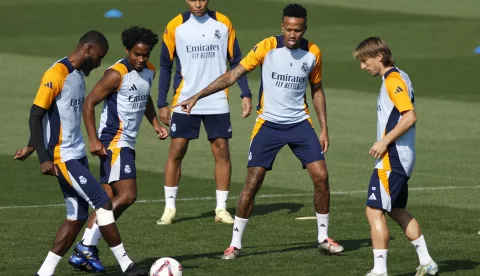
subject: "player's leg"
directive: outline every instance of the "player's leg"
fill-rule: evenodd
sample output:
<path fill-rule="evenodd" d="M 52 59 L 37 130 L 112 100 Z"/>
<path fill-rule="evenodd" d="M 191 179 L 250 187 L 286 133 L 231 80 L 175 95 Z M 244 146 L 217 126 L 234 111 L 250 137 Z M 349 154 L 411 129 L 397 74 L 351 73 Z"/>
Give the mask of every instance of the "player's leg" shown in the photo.
<path fill-rule="evenodd" d="M 202 116 L 204 124 L 211 146 L 213 156 L 215 160 L 214 175 L 216 183 L 216 196 L 215 221 L 229 224 L 233 224 L 234 220 L 231 215 L 227 212 L 226 207 L 230 185 L 231 177 L 231 169 L 232 171 L 228 139 L 232 138 L 232 129 L 230 121 L 230 113 L 225 114 L 206 115 Z"/>
<path fill-rule="evenodd" d="M 146 271 L 139 269 L 131 260 L 125 250 L 116 224 L 114 215 L 112 210 L 113 206 L 111 200 L 91 173 L 89 172 L 86 158 L 79 160 L 71 160 L 66 162 L 64 166 L 60 167 L 63 175 L 68 175 L 73 188 L 88 202 L 90 203 L 95 210 L 97 219 L 97 223 L 100 229 L 102 236 L 112 251 L 123 271 L 127 275 L 149 275 Z"/>
<path fill-rule="evenodd" d="M 167 160 L 165 165 L 164 174 L 165 208 L 162 217 L 157 222 L 158 225 L 164 225 L 171 224 L 175 218 L 176 210 L 176 200 L 179 182 L 181 175 L 181 164 L 188 148 L 189 140 L 198 138 L 199 134 L 201 118 L 196 115 L 188 115 L 174 112 L 171 119 L 170 132 L 171 140 Z"/>
<path fill-rule="evenodd" d="M 86 268 L 80 267 L 81 270 L 100 272 L 105 271 L 105 269 L 101 262 L 99 257 L 98 242 L 102 235 L 99 226 L 96 221 L 96 212 L 93 212 L 89 218 L 89 223 L 93 223 L 87 226 L 82 241 L 75 245 L 74 252 L 71 258 L 71 264 L 76 260 L 81 260 L 85 263 L 90 264 Z M 113 211 L 115 220 L 118 220 L 125 210 L 135 202 L 137 193 L 136 179 L 123 179 L 125 180 L 116 181 L 109 185 L 102 184 L 102 185 L 112 201 Z M 115 195 L 113 195 L 113 190 L 115 191 Z"/>
<path fill-rule="evenodd" d="M 40 276 L 48 275 L 49 276 L 54 274 L 56 267 L 65 253 L 69 250 L 87 219 L 88 215 L 88 203 L 76 193 L 72 186 L 68 183 L 64 176 L 60 173 L 58 180 L 64 196 L 67 210 L 67 216 L 57 231 L 54 244 L 37 273 Z"/>
<path fill-rule="evenodd" d="M 109 184 L 102 184 L 102 187 L 112 200 L 114 216 L 116 220 L 119 218 L 122 213 L 136 201 L 137 194 L 136 175 L 135 151 L 127 147 L 117 148 L 111 150 L 107 150 L 107 157 L 101 159 L 101 165 L 100 182 Z M 89 224 L 84 235 L 83 244 L 89 246 L 96 246 L 101 235 L 98 226 L 95 222 L 95 214 L 92 214 L 89 219 Z"/>
<path fill-rule="evenodd" d="M 314 204 L 316 212 L 318 233 L 317 239 L 319 249 L 326 254 L 339 254 L 344 251 L 344 248 L 328 236 L 330 198 L 330 191 L 328 179 L 328 173 L 325 160 L 319 140 L 309 119 L 302 122 L 294 125 L 289 130 L 287 135 L 289 140 L 288 144 L 295 156 L 301 161 L 303 168 L 306 168 L 314 184 Z"/>
<path fill-rule="evenodd" d="M 275 125 L 258 118 L 255 126 L 252 135 L 248 158 L 248 171 L 244 186 L 238 200 L 236 214 L 233 227 L 232 236 L 232 240 L 230 246 L 225 250 L 223 259 L 233 259 L 239 256 L 242 245 L 242 237 L 250 216 L 253 210 L 255 197 L 263 182 L 266 172 L 271 169 L 276 156 L 280 149 L 287 143 L 283 134 L 283 131 L 275 128 Z"/>
<path fill-rule="evenodd" d="M 100 260 L 98 247 L 97 246 L 98 242 L 101 237 L 101 233 L 98 225 L 96 222 L 96 214 L 94 211 L 90 216 L 82 240 L 75 245 L 73 252 L 69 260 L 70 265 L 85 271 L 98 272 L 102 272 L 106 270 Z M 124 169 L 131 174 L 132 166 L 135 175 L 134 151 L 126 148 L 131 151 L 125 151 L 120 148 L 116 148 L 107 150 L 107 156 L 103 157 L 100 157 L 100 183 L 107 183 L 102 185 L 102 188 L 113 201 L 115 193 L 111 186 L 108 184 L 119 179 Z M 108 144 L 104 146 L 108 149 Z"/>
<path fill-rule="evenodd" d="M 391 183 L 392 189 L 391 194 L 395 194 L 396 200 L 394 204 L 392 204 L 392 209 L 389 215 L 402 229 L 405 234 L 412 244 L 416 251 L 419 259 L 419 265 L 416 274 L 419 275 L 435 275 L 438 271 L 438 267 L 429 254 L 426 242 L 420 226 L 417 220 L 405 209 L 407 204 L 408 196 L 408 177 L 402 176 L 392 172 L 389 176 L 389 182 Z M 392 183 L 397 183 L 400 185 L 392 185 Z"/>
<path fill-rule="evenodd" d="M 232 240 L 230 246 L 225 250 L 223 259 L 233 259 L 239 256 L 242 245 L 242 237 L 247 224 L 253 210 L 255 197 L 262 185 L 267 170 L 263 167 L 249 167 L 246 179 L 245 184 L 239 197 L 234 222 L 232 234 Z"/>
<path fill-rule="evenodd" d="M 367 199 L 366 216 L 370 226 L 374 260 L 374 267 L 367 275 L 375 276 L 376 275 L 387 275 L 387 260 L 389 240 L 389 231 L 386 219 L 385 212 L 391 211 L 392 200 L 390 192 L 390 186 L 388 180 L 388 172 L 381 169 L 375 169 L 372 174 L 368 191 Z"/>
<path fill-rule="evenodd" d="M 100 272 L 105 271 L 105 268 L 101 262 L 99 257 L 100 253 L 97 246 L 99 241 L 101 237 L 101 233 L 98 225 L 96 222 L 96 213 L 92 212 L 89 217 L 87 223 L 82 239 L 74 247 L 73 252 L 68 261 L 70 265 L 78 269 L 90 272 Z M 105 184 L 100 185 L 111 199 L 114 197 L 114 193 L 110 185 Z M 87 205 L 89 204 L 85 202 Z"/>

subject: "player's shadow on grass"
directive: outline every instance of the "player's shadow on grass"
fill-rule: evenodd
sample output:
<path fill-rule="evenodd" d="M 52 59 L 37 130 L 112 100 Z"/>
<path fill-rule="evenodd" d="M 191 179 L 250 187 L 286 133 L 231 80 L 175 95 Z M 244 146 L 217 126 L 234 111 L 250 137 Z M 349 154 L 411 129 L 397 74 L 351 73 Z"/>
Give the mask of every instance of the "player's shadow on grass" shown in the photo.
<path fill-rule="evenodd" d="M 252 216 L 260 216 L 282 210 L 287 210 L 287 213 L 295 213 L 302 209 L 304 206 L 303 204 L 295 203 L 281 203 L 263 204 L 255 205 Z M 212 211 L 207 212 L 203 213 L 198 216 L 181 218 L 175 221 L 176 223 L 186 221 L 201 219 L 206 218 L 210 218 L 215 216 L 213 209 Z M 227 210 L 234 216 L 236 211 L 235 208 L 228 208 Z"/>
<path fill-rule="evenodd" d="M 273 245 L 265 246 L 261 246 L 262 249 L 268 247 L 268 250 L 263 250 L 259 252 L 250 252 L 257 248 L 261 247 L 250 246 L 245 248 L 242 252 L 242 257 L 247 257 L 267 254 L 306 250 L 313 249 L 317 249 L 317 244 L 309 242 L 307 243 L 294 243 L 286 245 L 276 245 L 279 247 L 283 247 L 287 246 L 287 248 L 276 249 L 272 249 Z M 170 256 L 173 258 L 180 262 L 180 263 L 191 260 L 204 259 L 216 259 L 220 260 L 224 252 L 214 252 L 212 253 L 199 253 L 184 255 L 174 256 Z M 147 258 L 138 263 L 140 267 L 144 268 L 149 267 L 158 259 L 152 258 Z M 187 267 L 183 266 L 184 270 L 191 268 L 195 268 L 198 266 L 193 266 Z M 291 245 L 296 245 L 292 247 Z M 111 275 L 116 275 L 115 273 Z"/>
<path fill-rule="evenodd" d="M 364 238 L 364 239 L 344 240 L 337 240 L 338 243 L 344 247 L 346 253 L 353 251 L 355 251 L 363 247 L 372 247 L 371 239 L 369 238 Z M 390 241 L 395 240 L 395 237 L 391 236 L 393 237 L 390 237 Z"/>
<path fill-rule="evenodd" d="M 471 260 L 445 260 L 443 261 L 437 261 L 437 265 L 439 266 L 439 274 L 449 272 L 455 272 L 462 271 L 475 270 L 480 264 L 480 262 L 476 262 Z M 410 273 L 405 273 L 397 276 L 409 276 L 413 274 L 409 272 Z"/>
<path fill-rule="evenodd" d="M 124 275 L 120 269 L 119 266 L 114 266 L 110 267 L 106 267 L 107 271 L 106 273 L 98 274 L 93 274 L 95 275 L 116 276 L 122 276 Z M 159 258 L 149 258 L 137 263 L 141 268 L 146 270 L 149 272 L 151 265 Z M 182 264 L 183 271 L 187 270 L 188 271 L 189 269 L 198 268 L 198 266 L 183 266 Z M 81 272 L 78 273 L 73 275 L 92 275 L 91 273 Z"/>

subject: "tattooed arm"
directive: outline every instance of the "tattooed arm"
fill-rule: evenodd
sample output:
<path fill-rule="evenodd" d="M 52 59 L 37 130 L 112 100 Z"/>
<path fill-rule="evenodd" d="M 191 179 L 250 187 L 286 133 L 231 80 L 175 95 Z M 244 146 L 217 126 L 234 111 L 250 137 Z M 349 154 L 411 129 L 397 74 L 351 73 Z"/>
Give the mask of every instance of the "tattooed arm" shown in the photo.
<path fill-rule="evenodd" d="M 248 73 L 247 69 L 240 64 L 238 66 L 219 77 L 204 89 L 198 93 L 186 100 L 177 104 L 172 107 L 181 106 L 182 110 L 188 114 L 199 99 L 203 98 L 215 93 L 223 90 L 229 87 L 235 83 L 240 77 Z"/>
<path fill-rule="evenodd" d="M 324 154 L 328 149 L 329 144 L 328 131 L 327 121 L 326 106 L 326 102 L 324 90 L 321 82 L 315 84 L 311 83 L 312 93 L 312 97 L 313 103 L 317 116 L 317 118 L 320 124 L 321 128 L 320 140 Z"/>

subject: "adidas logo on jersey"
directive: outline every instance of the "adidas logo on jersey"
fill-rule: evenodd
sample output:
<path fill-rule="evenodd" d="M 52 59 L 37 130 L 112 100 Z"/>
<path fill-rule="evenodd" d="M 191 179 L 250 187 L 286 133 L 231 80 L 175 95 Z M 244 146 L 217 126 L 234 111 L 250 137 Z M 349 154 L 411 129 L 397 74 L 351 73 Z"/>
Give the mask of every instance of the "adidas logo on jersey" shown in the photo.
<path fill-rule="evenodd" d="M 375 196 L 373 192 L 368 199 L 371 200 L 377 200 L 376 196 Z"/>
<path fill-rule="evenodd" d="M 129 91 L 134 91 L 138 90 L 136 86 L 135 85 L 134 83 L 131 88 L 130 87 Z"/>
<path fill-rule="evenodd" d="M 44 84 L 44 86 L 49 88 L 52 89 L 53 89 L 53 85 L 52 82 L 51 82 Z"/>
<path fill-rule="evenodd" d="M 399 86 L 398 86 L 395 91 L 395 94 L 402 92 L 403 92 L 403 89 Z"/>

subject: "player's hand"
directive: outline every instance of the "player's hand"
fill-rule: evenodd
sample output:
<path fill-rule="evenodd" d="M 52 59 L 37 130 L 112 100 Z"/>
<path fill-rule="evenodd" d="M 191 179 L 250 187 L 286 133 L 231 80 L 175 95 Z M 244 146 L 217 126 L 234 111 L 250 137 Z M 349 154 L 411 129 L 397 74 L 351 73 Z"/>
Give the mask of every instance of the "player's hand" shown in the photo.
<path fill-rule="evenodd" d="M 245 118 L 249 116 L 251 114 L 252 102 L 251 98 L 247 97 L 243 97 L 242 100 L 242 108 L 243 112 L 242 113 L 242 117 Z"/>
<path fill-rule="evenodd" d="M 90 151 L 93 156 L 97 156 L 102 157 L 107 156 L 107 153 L 105 148 L 103 144 L 97 139 L 90 141 Z"/>
<path fill-rule="evenodd" d="M 158 137 L 160 140 L 164 140 L 168 137 L 168 133 L 167 129 L 162 126 L 161 126 L 157 128 L 155 128 L 155 132 L 156 131 Z"/>
<path fill-rule="evenodd" d="M 326 130 L 321 132 L 319 139 L 322 149 L 323 153 L 326 153 L 328 150 L 329 145 L 329 141 L 328 130 L 327 132 Z"/>
<path fill-rule="evenodd" d="M 170 114 L 169 106 L 165 106 L 167 107 L 159 108 L 158 112 L 159 116 L 161 122 L 166 125 L 169 126 L 171 117 L 171 112 Z"/>
<path fill-rule="evenodd" d="M 193 96 L 181 102 L 176 104 L 177 105 L 171 106 L 174 108 L 180 106 L 182 111 L 187 113 L 188 116 L 195 105 L 198 100 L 199 99 L 195 96 Z"/>
<path fill-rule="evenodd" d="M 41 163 L 40 166 L 42 174 L 47 175 L 54 176 L 58 176 L 58 170 L 54 163 L 51 161 L 48 161 Z"/>
<path fill-rule="evenodd" d="M 371 148 L 369 152 L 369 154 L 373 157 L 378 159 L 383 157 L 386 153 L 388 148 L 388 144 L 382 140 L 375 142 L 374 144 Z"/>
<path fill-rule="evenodd" d="M 19 149 L 16 151 L 14 156 L 14 160 L 18 160 L 23 161 L 29 157 L 35 150 L 33 147 L 25 147 L 21 149 Z"/>

